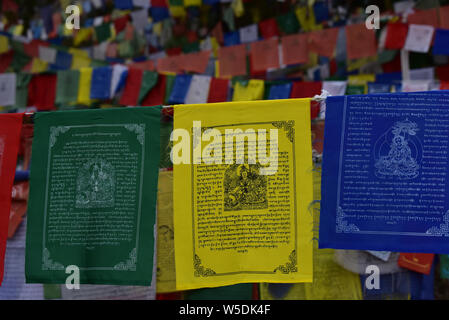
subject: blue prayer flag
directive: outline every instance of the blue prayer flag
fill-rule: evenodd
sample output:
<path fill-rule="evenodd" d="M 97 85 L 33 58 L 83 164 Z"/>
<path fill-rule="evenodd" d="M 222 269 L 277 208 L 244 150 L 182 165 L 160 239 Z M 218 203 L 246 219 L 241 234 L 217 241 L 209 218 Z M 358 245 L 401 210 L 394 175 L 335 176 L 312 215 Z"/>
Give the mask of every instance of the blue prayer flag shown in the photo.
<path fill-rule="evenodd" d="M 100 67 L 98 68 L 94 68 L 92 72 L 91 91 L 90 95 L 91 99 L 109 99 L 110 95 L 110 90 L 112 75 L 112 67 Z"/>
<path fill-rule="evenodd" d="M 189 89 L 192 76 L 190 75 L 177 75 L 175 78 L 171 93 L 170 92 L 169 100 L 169 104 L 183 104 L 185 100 L 188 90 Z"/>
<path fill-rule="evenodd" d="M 449 116 L 447 98 L 448 94 L 443 91 L 434 91 L 423 93 L 402 93 L 329 97 L 326 101 L 326 118 L 322 170 L 322 199 L 321 206 L 319 248 L 327 248 L 405 252 L 436 253 L 449 253 L 449 185 L 445 178 L 449 175 L 448 149 L 449 145 Z"/>

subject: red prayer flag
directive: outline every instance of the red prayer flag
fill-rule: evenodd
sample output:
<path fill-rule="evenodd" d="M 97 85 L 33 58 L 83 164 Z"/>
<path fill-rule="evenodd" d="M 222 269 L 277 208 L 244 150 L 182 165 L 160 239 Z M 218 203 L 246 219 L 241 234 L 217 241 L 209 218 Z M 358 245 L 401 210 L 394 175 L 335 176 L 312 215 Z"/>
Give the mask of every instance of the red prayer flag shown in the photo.
<path fill-rule="evenodd" d="M 124 16 L 114 20 L 114 27 L 116 31 L 117 34 L 124 30 L 126 26 L 129 19 L 129 15 L 126 15 Z"/>
<path fill-rule="evenodd" d="M 273 37 L 279 36 L 279 31 L 277 23 L 275 19 L 271 18 L 260 22 L 259 27 L 260 33 L 264 39 L 267 39 Z"/>
<path fill-rule="evenodd" d="M 3 279 L 4 267 L 4 259 L 6 247 L 6 242 L 8 234 L 9 220 L 10 215 L 13 183 L 17 163 L 17 159 L 20 141 L 20 136 L 23 118 L 23 114 L 0 114 L 0 286 Z"/>
<path fill-rule="evenodd" d="M 400 54 L 397 54 L 392 61 L 382 64 L 382 68 L 383 72 L 387 73 L 396 72 L 401 72 L 401 63 Z"/>
<path fill-rule="evenodd" d="M 197 52 L 186 54 L 184 54 L 182 60 L 183 58 L 182 69 L 185 71 L 190 72 L 201 73 L 205 73 L 209 60 L 210 55 L 211 51 L 199 51 L 201 52 Z"/>
<path fill-rule="evenodd" d="M 137 106 L 138 104 L 139 93 L 140 91 L 143 74 L 143 70 L 131 68 L 128 71 L 128 75 L 126 81 L 125 87 L 123 92 L 119 103 L 122 105 L 133 106 Z"/>
<path fill-rule="evenodd" d="M 8 226 L 8 239 L 12 238 L 14 235 L 23 219 L 23 217 L 26 213 L 27 209 L 27 201 L 19 200 L 12 200 L 11 205 L 9 221 Z"/>
<path fill-rule="evenodd" d="M 226 102 L 227 100 L 228 90 L 229 80 L 226 79 L 212 78 L 211 79 L 208 98 L 207 102 L 209 103 L 222 102 Z"/>
<path fill-rule="evenodd" d="M 422 253 L 400 253 L 398 261 L 399 266 L 419 273 L 428 274 L 430 273 L 434 257 L 434 254 Z"/>
<path fill-rule="evenodd" d="M 385 42 L 385 49 L 391 49 L 395 50 L 398 49 L 402 49 L 405 44 L 406 39 L 408 31 L 408 25 L 404 23 L 396 22 L 398 23 L 388 23 L 387 30 L 387 34 Z"/>
<path fill-rule="evenodd" d="M 237 46 L 220 47 L 218 50 L 219 72 L 220 77 L 236 76 L 241 75 L 246 75 L 246 45 L 235 45 Z"/>
<path fill-rule="evenodd" d="M 441 81 L 440 84 L 440 90 L 449 90 L 449 81 Z"/>
<path fill-rule="evenodd" d="M 221 21 L 217 23 L 217 24 L 211 32 L 211 36 L 215 38 L 220 45 L 223 45 L 224 41 L 224 38 L 222 25 Z"/>
<path fill-rule="evenodd" d="M 56 95 L 56 88 L 57 78 L 56 74 L 37 74 L 33 76 L 28 87 L 28 106 L 35 106 L 38 111 L 52 110 L 56 109 L 54 104 Z"/>
<path fill-rule="evenodd" d="M 151 89 L 143 100 L 142 102 L 142 106 L 155 106 L 164 104 L 166 87 L 166 76 L 161 74 L 159 74 L 157 84 Z"/>
<path fill-rule="evenodd" d="M 411 14 L 407 16 L 407 22 L 410 24 L 429 25 L 435 27 L 433 28 L 438 28 L 438 12 L 436 8 L 432 8 L 434 9 L 422 10 L 418 10 Z"/>
<path fill-rule="evenodd" d="M 290 98 L 311 98 L 317 95 L 321 95 L 322 86 L 322 82 L 302 82 L 296 81 L 298 82 L 293 82 Z M 311 120 L 317 117 L 319 113 L 320 109 L 320 103 L 317 101 L 311 101 Z"/>
<path fill-rule="evenodd" d="M 31 42 L 23 44 L 24 51 L 28 56 L 35 57 L 39 57 L 39 46 L 48 46 L 48 43 L 44 41 L 40 40 L 33 39 Z"/>
<path fill-rule="evenodd" d="M 166 54 L 169 56 L 174 56 L 181 55 L 182 53 L 182 48 L 180 47 L 174 47 L 172 48 L 166 49 Z"/>
<path fill-rule="evenodd" d="M 14 56 L 14 52 L 15 51 L 11 50 L 5 53 L 1 54 L 0 55 L 0 73 L 5 73 L 8 68 L 12 62 Z"/>
<path fill-rule="evenodd" d="M 2 3 L 2 11 L 5 12 L 9 11 L 13 12 L 17 12 L 18 10 L 18 4 L 16 3 L 12 0 L 3 0 Z"/>
<path fill-rule="evenodd" d="M 168 7 L 167 0 L 151 0 L 151 6 L 154 7 Z"/>
<path fill-rule="evenodd" d="M 292 35 L 285 36 L 281 38 L 282 52 L 283 64 L 287 65 L 296 64 L 302 64 L 308 62 L 308 34 L 294 34 Z"/>
<path fill-rule="evenodd" d="M 346 40 L 347 51 L 347 55 L 348 59 L 357 59 L 375 56 L 377 52 L 377 45 L 374 30 L 367 29 L 364 23 L 360 24 L 349 25 L 345 27 L 347 42 Z"/>
<path fill-rule="evenodd" d="M 308 42 L 309 40 L 308 47 L 309 51 L 313 52 L 321 56 L 325 57 L 332 58 L 336 47 L 339 30 L 338 28 L 331 28 L 327 29 L 319 30 L 308 33 Z"/>
<path fill-rule="evenodd" d="M 270 39 L 254 42 L 250 44 L 251 57 L 254 69 L 254 71 L 265 71 L 271 68 L 279 68 L 279 62 L 278 39 L 276 38 L 270 38 Z"/>

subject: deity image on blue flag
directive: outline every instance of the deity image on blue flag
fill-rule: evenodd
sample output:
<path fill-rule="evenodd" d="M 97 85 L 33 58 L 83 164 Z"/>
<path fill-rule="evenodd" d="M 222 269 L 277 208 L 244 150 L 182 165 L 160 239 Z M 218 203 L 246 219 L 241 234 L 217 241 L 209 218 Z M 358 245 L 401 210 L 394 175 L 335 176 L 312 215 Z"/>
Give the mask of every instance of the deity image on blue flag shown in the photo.
<path fill-rule="evenodd" d="M 417 124 L 408 120 L 396 122 L 393 127 L 379 138 L 374 147 L 376 160 L 375 164 L 377 177 L 384 178 L 411 179 L 418 176 L 420 167 L 417 158 L 421 156 L 422 147 L 420 141 L 415 137 L 419 129 Z"/>
<path fill-rule="evenodd" d="M 319 244 L 320 248 L 431 253 L 449 253 L 449 185 L 447 179 L 449 172 L 449 95 L 443 91 L 438 92 L 378 94 L 358 95 L 339 97 L 329 97 L 326 101 L 326 116 L 322 168 L 322 191 Z"/>

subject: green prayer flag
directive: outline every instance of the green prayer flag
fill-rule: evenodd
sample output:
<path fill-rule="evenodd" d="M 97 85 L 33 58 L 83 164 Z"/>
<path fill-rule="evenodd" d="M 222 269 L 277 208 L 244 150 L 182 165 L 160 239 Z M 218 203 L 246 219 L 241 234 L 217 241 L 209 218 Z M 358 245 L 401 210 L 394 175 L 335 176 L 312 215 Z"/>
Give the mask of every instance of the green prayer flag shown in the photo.
<path fill-rule="evenodd" d="M 227 8 L 223 10 L 223 19 L 226 23 L 230 31 L 234 31 L 235 29 L 234 13 L 231 7 L 227 7 Z"/>
<path fill-rule="evenodd" d="M 66 268 L 73 265 L 78 267 L 80 272 L 80 284 L 141 285 L 149 286 L 152 282 L 155 238 L 154 234 L 157 190 L 160 155 L 160 128 L 161 106 L 155 107 L 123 108 L 37 113 L 34 119 L 33 159 L 30 172 L 30 191 L 27 224 L 25 276 L 28 283 L 45 283 L 64 284 L 68 276 Z"/>
<path fill-rule="evenodd" d="M 183 0 L 169 0 L 169 5 L 172 6 L 182 6 L 184 5 Z"/>
<path fill-rule="evenodd" d="M 60 285 L 52 284 L 44 284 L 43 287 L 44 295 L 44 299 L 48 300 L 57 299 L 61 299 L 61 289 Z"/>
<path fill-rule="evenodd" d="M 346 91 L 346 95 L 360 95 L 365 93 L 365 86 L 363 85 L 348 85 Z"/>
<path fill-rule="evenodd" d="M 20 109 L 20 108 L 24 108 L 27 106 L 28 92 L 28 86 L 31 79 L 32 75 L 28 73 L 17 73 L 16 76 L 16 101 L 15 108 Z"/>
<path fill-rule="evenodd" d="M 198 41 L 190 43 L 188 41 L 187 43 L 183 45 L 182 49 L 183 53 L 189 53 L 196 52 L 200 51 L 200 46 Z"/>
<path fill-rule="evenodd" d="M 24 53 L 19 51 L 16 51 L 13 56 L 13 59 L 10 66 L 14 72 L 19 72 L 33 59 Z"/>
<path fill-rule="evenodd" d="M 101 43 L 107 40 L 111 37 L 111 34 L 110 23 L 105 23 L 95 27 L 95 33 L 98 43 Z"/>
<path fill-rule="evenodd" d="M 172 147 L 173 147 L 173 143 L 170 139 L 171 134 L 173 130 L 173 117 L 169 116 L 164 116 L 161 121 L 160 140 L 161 145 L 160 146 L 160 159 L 159 168 L 172 168 L 173 166 L 170 155 Z"/>
<path fill-rule="evenodd" d="M 57 84 L 56 97 L 55 102 L 58 106 L 66 104 L 76 103 L 78 98 L 78 94 L 80 74 L 79 70 L 67 70 L 65 71 L 59 71 L 57 74 Z"/>
<path fill-rule="evenodd" d="M 384 50 L 378 54 L 378 63 L 381 64 L 387 63 L 393 60 L 396 56 L 397 53 L 398 55 L 398 51 L 396 50 Z"/>
<path fill-rule="evenodd" d="M 166 78 L 166 87 L 165 98 L 164 100 L 166 104 L 168 104 L 169 98 L 174 84 L 175 78 L 175 76 L 173 75 L 167 75 Z"/>
<path fill-rule="evenodd" d="M 296 16 L 294 12 L 292 11 L 291 11 L 283 15 L 279 16 L 276 17 L 276 20 L 279 27 L 285 34 L 291 34 L 299 32 L 300 26 Z"/>
<path fill-rule="evenodd" d="M 157 84 L 158 78 L 158 74 L 157 72 L 149 71 L 145 71 L 144 70 L 141 84 L 140 93 L 139 91 L 138 105 L 142 105 L 141 104 L 143 100 L 151 89 Z"/>
<path fill-rule="evenodd" d="M 123 58 L 128 58 L 133 56 L 133 52 L 132 47 L 130 41 L 125 41 L 120 43 L 119 44 L 118 46 L 119 56 Z"/>

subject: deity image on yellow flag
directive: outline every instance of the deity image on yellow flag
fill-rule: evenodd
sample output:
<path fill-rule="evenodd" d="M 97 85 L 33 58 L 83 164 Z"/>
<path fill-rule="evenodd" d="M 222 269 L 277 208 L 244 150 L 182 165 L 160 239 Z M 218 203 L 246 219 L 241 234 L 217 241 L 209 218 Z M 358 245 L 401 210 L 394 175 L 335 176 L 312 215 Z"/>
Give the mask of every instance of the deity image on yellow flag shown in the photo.
<path fill-rule="evenodd" d="M 285 283 L 311 282 L 313 277 L 312 261 L 313 215 L 308 209 L 313 200 L 311 131 L 310 122 L 310 98 L 282 100 L 235 102 L 195 105 L 180 105 L 174 107 L 174 130 L 171 138 L 173 142 L 172 156 L 174 165 L 174 210 L 176 289 L 183 290 L 230 285 L 240 283 L 262 282 Z"/>

